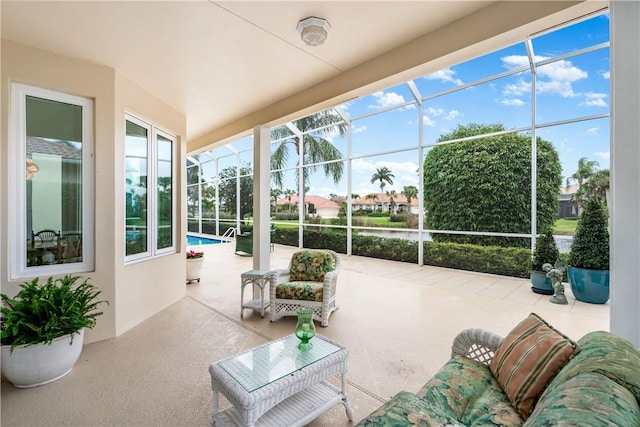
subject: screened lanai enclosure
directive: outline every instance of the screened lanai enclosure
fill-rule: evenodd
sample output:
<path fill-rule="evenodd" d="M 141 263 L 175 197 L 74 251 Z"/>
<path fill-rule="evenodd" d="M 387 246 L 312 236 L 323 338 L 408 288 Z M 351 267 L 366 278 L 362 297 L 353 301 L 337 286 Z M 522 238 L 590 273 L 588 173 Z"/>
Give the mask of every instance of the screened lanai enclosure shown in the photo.
<path fill-rule="evenodd" d="M 575 21 L 501 49 L 278 126 L 271 129 L 271 188 L 270 215 L 275 243 L 297 246 L 331 248 L 337 252 L 522 276 L 528 275 L 531 250 L 539 233 L 551 229 L 562 253 L 568 253 L 583 199 L 596 198 L 607 204 L 609 181 L 610 122 L 609 99 L 609 16 L 605 13 Z M 187 163 L 188 231 L 216 235 L 252 228 L 253 206 L 253 140 L 251 135 L 190 156 Z M 492 257 L 493 270 L 473 257 Z"/>

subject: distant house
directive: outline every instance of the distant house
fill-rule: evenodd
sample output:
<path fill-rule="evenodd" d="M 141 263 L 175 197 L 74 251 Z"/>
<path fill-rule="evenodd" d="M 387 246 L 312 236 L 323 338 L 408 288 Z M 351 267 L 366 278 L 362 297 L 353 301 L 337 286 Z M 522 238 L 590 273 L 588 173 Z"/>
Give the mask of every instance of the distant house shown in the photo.
<path fill-rule="evenodd" d="M 305 213 L 315 215 L 324 218 L 338 218 L 338 216 L 340 205 L 337 203 L 320 196 L 307 195 L 305 198 Z M 293 195 L 290 200 L 286 197 L 277 200 L 276 205 L 279 206 L 285 206 L 290 203 L 296 206 L 298 205 L 298 195 Z M 310 212 L 310 207 L 313 206 L 313 212 Z"/>
<path fill-rule="evenodd" d="M 580 208 L 577 202 L 573 201 L 572 197 L 577 191 L 579 187 L 578 184 L 574 184 L 566 187 L 561 187 L 559 193 L 559 208 L 558 217 L 562 219 L 565 218 L 578 218 L 580 213 Z"/>
<path fill-rule="evenodd" d="M 376 198 L 372 199 L 364 197 L 359 198 L 353 201 L 352 206 L 352 210 L 385 211 L 391 211 L 391 199 L 386 193 L 371 193 L 376 195 Z M 419 202 L 417 198 L 413 198 L 410 205 L 409 205 L 405 196 L 401 194 L 397 194 L 394 198 L 395 206 L 394 213 L 408 212 L 418 214 L 419 210 Z"/>

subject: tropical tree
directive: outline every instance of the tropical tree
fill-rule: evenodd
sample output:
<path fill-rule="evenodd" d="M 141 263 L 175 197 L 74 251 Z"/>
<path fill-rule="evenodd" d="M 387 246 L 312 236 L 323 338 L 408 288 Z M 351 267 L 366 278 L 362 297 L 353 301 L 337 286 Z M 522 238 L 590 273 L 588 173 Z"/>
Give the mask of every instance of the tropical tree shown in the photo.
<path fill-rule="evenodd" d="M 219 181 L 219 185 L 218 189 L 219 193 L 220 206 L 226 215 L 236 215 L 237 207 L 237 198 L 240 197 L 240 207 L 239 218 L 243 219 L 245 215 L 253 213 L 253 171 L 250 165 L 246 163 L 240 167 L 238 174 L 238 168 L 235 166 L 228 167 L 221 170 L 218 175 Z M 236 183 L 239 178 L 240 182 L 240 194 L 237 193 Z"/>
<path fill-rule="evenodd" d="M 418 197 L 418 190 L 416 186 L 411 185 L 409 186 L 404 186 L 402 191 L 401 194 L 406 198 L 408 207 L 407 208 L 410 212 L 411 202 L 412 200 Z"/>
<path fill-rule="evenodd" d="M 300 138 L 302 138 L 303 174 L 304 185 L 308 184 L 310 175 L 319 167 L 323 169 L 325 176 L 333 179 L 334 183 L 339 184 L 343 174 L 343 162 L 337 161 L 343 157 L 341 152 L 325 137 L 338 133 L 342 136 L 346 133 L 348 127 L 341 116 L 336 113 L 332 108 L 291 122 L 291 125 L 300 132 L 294 132 L 289 126 L 281 126 L 272 130 L 271 140 L 281 140 L 271 156 L 271 167 L 275 184 L 283 188 L 284 169 L 291 154 L 295 153 L 298 165 L 300 157 Z M 296 179 L 299 180 L 298 169 L 296 167 Z"/>
<path fill-rule="evenodd" d="M 528 233 L 531 229 L 531 136 L 507 131 L 502 124 L 470 124 L 465 126 L 460 125 L 450 133 L 440 137 L 438 141 L 460 140 L 454 143 L 435 145 L 424 158 L 424 208 L 427 213 L 426 224 L 429 229 L 506 233 Z M 545 230 L 553 226 L 558 214 L 558 195 L 562 180 L 559 156 L 552 143 L 538 137 L 536 141 L 537 173 L 536 185 L 537 201 L 537 230 Z M 529 238 L 434 233 L 433 240 L 492 245 L 530 247 L 531 242 Z"/>
<path fill-rule="evenodd" d="M 395 213 L 396 202 L 397 194 L 395 190 L 390 190 L 392 191 L 387 191 L 386 195 L 389 197 L 390 208 L 390 212 L 393 213 Z"/>
<path fill-rule="evenodd" d="M 597 161 L 589 160 L 585 157 L 581 157 L 578 162 L 578 167 L 575 173 L 566 179 L 566 187 L 568 188 L 572 183 L 576 183 L 578 187 L 575 193 L 572 194 L 571 200 L 578 203 L 581 206 L 584 201 L 587 197 L 587 192 L 584 186 L 585 182 L 596 172 L 596 169 L 599 165 Z"/>
<path fill-rule="evenodd" d="M 603 169 L 594 172 L 583 185 L 585 197 L 587 199 L 595 199 L 606 205 L 606 195 L 607 191 L 610 187 L 610 173 L 609 169 Z"/>
<path fill-rule="evenodd" d="M 369 200 L 374 203 L 375 203 L 375 201 L 379 199 L 378 195 L 375 193 L 370 193 L 364 197 L 365 200 Z M 373 210 L 375 210 L 374 208 Z"/>
<path fill-rule="evenodd" d="M 197 166 L 194 166 L 187 168 L 187 180 L 188 184 L 187 191 L 187 206 L 188 216 L 193 218 L 197 216 L 198 212 L 199 202 L 199 196 L 198 185 L 194 185 L 205 181 L 200 174 L 200 168 Z"/>
<path fill-rule="evenodd" d="M 283 193 L 282 189 L 278 187 L 274 188 L 270 188 L 270 196 L 272 203 L 273 212 L 275 213 L 277 208 L 277 201 Z"/>
<path fill-rule="evenodd" d="M 292 206 L 291 199 L 292 201 L 292 196 L 296 194 L 296 193 L 294 190 L 290 189 L 286 189 L 283 194 L 287 198 L 289 207 L 289 211 L 291 214 L 292 210 Z"/>
<path fill-rule="evenodd" d="M 376 172 L 372 176 L 370 181 L 372 184 L 379 180 L 379 185 L 382 193 L 384 194 L 384 188 L 387 183 L 391 185 L 393 184 L 393 179 L 396 176 L 385 166 L 376 169 Z"/>

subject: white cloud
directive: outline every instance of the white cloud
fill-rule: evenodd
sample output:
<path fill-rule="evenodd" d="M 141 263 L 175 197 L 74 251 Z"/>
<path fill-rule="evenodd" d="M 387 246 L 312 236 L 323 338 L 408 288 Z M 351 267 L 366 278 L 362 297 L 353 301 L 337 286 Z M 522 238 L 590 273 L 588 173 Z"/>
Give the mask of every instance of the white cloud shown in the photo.
<path fill-rule="evenodd" d="M 443 108 L 437 109 L 432 107 L 428 107 L 426 111 L 428 114 L 435 117 L 440 116 L 445 113 Z"/>
<path fill-rule="evenodd" d="M 588 78 L 587 72 L 573 65 L 570 61 L 565 60 L 561 60 L 538 67 L 537 72 L 538 81 L 536 87 L 538 93 L 552 93 L 557 94 L 563 97 L 571 97 L 579 95 L 573 91 L 573 83 L 579 80 Z M 510 69 L 518 68 L 529 64 L 528 57 L 523 55 L 509 55 L 501 58 L 505 68 Z M 514 95 L 518 96 L 530 92 L 530 83 L 521 80 L 516 84 L 506 85 L 503 90 L 504 95 Z M 537 56 L 533 59 L 538 62 L 549 58 L 542 56 Z"/>
<path fill-rule="evenodd" d="M 459 117 L 462 117 L 463 114 L 460 112 L 456 110 L 450 110 L 445 117 L 446 120 L 454 120 Z"/>
<path fill-rule="evenodd" d="M 606 151 L 608 152 L 594 152 L 595 156 L 603 159 L 608 160 L 610 159 L 610 152 Z"/>
<path fill-rule="evenodd" d="M 503 62 L 503 66 L 508 69 L 512 69 L 519 68 L 524 66 L 529 65 L 529 61 L 527 55 L 511 55 L 500 58 Z M 543 59 L 541 56 L 536 59 Z"/>
<path fill-rule="evenodd" d="M 423 115 L 423 125 L 433 127 L 435 127 L 436 123 L 436 122 L 426 115 Z"/>
<path fill-rule="evenodd" d="M 594 127 L 587 129 L 586 133 L 589 135 L 598 135 L 599 133 L 599 128 L 597 127 Z"/>
<path fill-rule="evenodd" d="M 609 80 L 610 78 L 610 71 L 603 71 L 602 70 L 601 75 L 604 79 Z"/>
<path fill-rule="evenodd" d="M 604 107 L 604 108 L 608 107 L 608 106 L 605 100 L 608 94 L 600 93 L 596 93 L 590 92 L 585 94 L 585 101 L 579 105 L 587 106 Z"/>
<path fill-rule="evenodd" d="M 448 69 L 441 70 L 424 76 L 425 79 L 430 80 L 439 80 L 442 82 L 451 82 L 458 86 L 464 85 L 464 82 L 458 78 L 455 77 L 456 73 L 454 70 Z"/>
<path fill-rule="evenodd" d="M 536 87 L 538 93 L 554 93 L 559 95 L 564 98 L 573 97 L 578 95 L 573 91 L 573 89 L 571 82 L 561 81 L 539 81 Z"/>
<path fill-rule="evenodd" d="M 352 133 L 361 133 L 366 131 L 367 130 L 367 126 L 366 125 L 358 126 L 352 125 Z"/>
<path fill-rule="evenodd" d="M 432 117 L 441 117 L 446 120 L 454 120 L 463 115 L 462 113 L 457 110 L 451 110 L 448 112 L 441 108 L 437 108 L 430 107 L 426 109 L 426 114 L 423 115 L 423 124 L 426 126 L 435 127 L 437 123 Z"/>
<path fill-rule="evenodd" d="M 524 101 L 521 100 L 516 98 L 504 98 L 499 102 L 503 105 L 508 106 L 521 106 L 525 105 Z"/>
<path fill-rule="evenodd" d="M 407 102 L 402 95 L 394 92 L 386 92 L 381 91 L 371 94 L 376 100 L 376 105 L 370 105 L 369 108 L 383 108 L 401 104 Z M 411 104 L 403 108 L 410 109 L 415 108 L 415 104 Z"/>
<path fill-rule="evenodd" d="M 531 86 L 530 82 L 527 82 L 523 80 L 519 80 L 516 84 L 508 84 L 503 87 L 502 94 L 509 96 L 520 96 L 531 92 Z"/>

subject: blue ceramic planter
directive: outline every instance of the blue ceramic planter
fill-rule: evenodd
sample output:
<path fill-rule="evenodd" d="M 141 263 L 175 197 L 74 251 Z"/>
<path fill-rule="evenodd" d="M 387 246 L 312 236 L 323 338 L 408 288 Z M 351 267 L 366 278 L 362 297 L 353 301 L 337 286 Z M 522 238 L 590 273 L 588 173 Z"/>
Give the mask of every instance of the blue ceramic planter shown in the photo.
<path fill-rule="evenodd" d="M 598 304 L 603 304 L 608 301 L 610 292 L 609 283 L 610 272 L 607 270 L 593 270 L 577 268 L 569 266 L 567 272 L 572 291 L 577 300 L 584 302 Z"/>
<path fill-rule="evenodd" d="M 550 279 L 546 276 L 546 272 L 540 271 L 532 270 L 530 274 L 530 279 L 532 284 L 532 288 L 531 288 L 534 293 L 546 295 L 550 295 L 554 294 L 554 290 Z"/>

